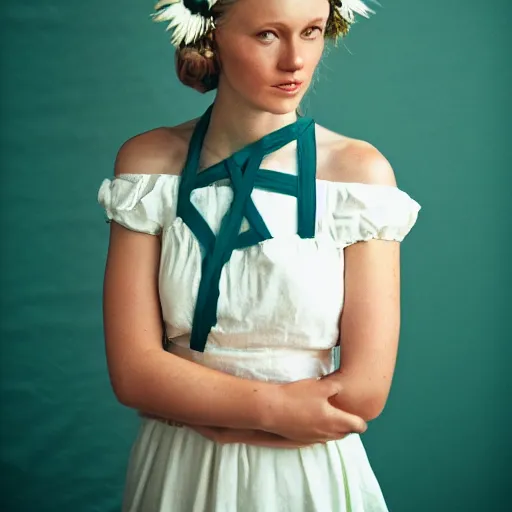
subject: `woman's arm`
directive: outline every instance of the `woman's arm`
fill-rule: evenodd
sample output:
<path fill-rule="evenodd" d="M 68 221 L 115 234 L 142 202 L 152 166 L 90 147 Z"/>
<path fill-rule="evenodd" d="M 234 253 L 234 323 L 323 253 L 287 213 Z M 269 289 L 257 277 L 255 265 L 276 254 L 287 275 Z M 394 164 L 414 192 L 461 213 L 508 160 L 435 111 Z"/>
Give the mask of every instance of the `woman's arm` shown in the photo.
<path fill-rule="evenodd" d="M 104 324 L 108 367 L 113 390 L 119 401 L 126 406 L 186 423 L 243 428 L 261 428 L 269 422 L 276 404 L 275 386 L 265 383 L 241 379 L 215 371 L 165 352 L 161 347 L 162 331 L 157 282 L 160 248 L 159 237 L 130 231 L 112 221 L 110 243 L 106 267 L 104 286 Z"/>
<path fill-rule="evenodd" d="M 341 354 L 341 363 L 339 371 L 329 377 L 339 382 L 343 390 L 334 400 L 335 405 L 369 421 L 378 417 L 383 410 L 388 397 L 394 372 L 399 339 L 400 319 L 399 242 L 378 240 L 371 240 L 355 244 L 345 249 L 345 302 L 340 324 Z"/>
<path fill-rule="evenodd" d="M 375 419 L 383 410 L 389 394 L 397 355 L 400 325 L 400 242 L 379 239 L 352 244 L 344 249 L 344 305 L 340 323 L 341 364 L 339 371 L 329 377 L 339 383 L 343 390 L 333 402 L 342 409 L 362 417 L 367 421 Z M 378 185 L 397 186 L 393 169 L 384 156 L 370 144 L 355 144 L 336 159 L 346 166 L 340 170 L 340 181 L 353 181 Z"/>

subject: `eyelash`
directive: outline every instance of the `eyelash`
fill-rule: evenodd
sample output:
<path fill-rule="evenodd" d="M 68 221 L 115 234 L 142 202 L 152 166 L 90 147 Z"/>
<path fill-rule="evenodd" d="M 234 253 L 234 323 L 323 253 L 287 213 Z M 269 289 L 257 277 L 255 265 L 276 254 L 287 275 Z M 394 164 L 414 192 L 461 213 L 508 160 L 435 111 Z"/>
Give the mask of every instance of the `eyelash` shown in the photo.
<path fill-rule="evenodd" d="M 321 33 L 323 33 L 323 31 L 321 27 L 317 26 L 313 26 L 306 29 L 306 31 L 313 30 L 317 30 Z"/>
<path fill-rule="evenodd" d="M 271 31 L 272 30 L 268 30 L 259 33 L 258 36 L 261 40 L 265 42 L 270 42 L 263 37 L 266 34 L 271 34 L 276 35 L 275 32 Z M 312 31 L 317 30 L 321 33 L 323 33 L 323 31 L 321 27 L 317 26 L 310 26 L 312 27 L 308 27 L 304 32 Z"/>

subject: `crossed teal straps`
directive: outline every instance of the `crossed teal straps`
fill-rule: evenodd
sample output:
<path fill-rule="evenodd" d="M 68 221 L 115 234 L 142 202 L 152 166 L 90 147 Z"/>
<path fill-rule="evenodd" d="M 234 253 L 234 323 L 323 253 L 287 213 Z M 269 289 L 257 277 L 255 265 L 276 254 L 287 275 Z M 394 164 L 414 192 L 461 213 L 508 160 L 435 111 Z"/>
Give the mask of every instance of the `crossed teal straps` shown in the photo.
<path fill-rule="evenodd" d="M 298 235 L 302 238 L 311 238 L 315 236 L 316 213 L 316 156 L 315 123 L 311 118 L 302 117 L 293 123 L 275 131 L 248 145 L 224 160 L 197 174 L 200 153 L 209 123 L 213 106 L 211 105 L 197 123 L 191 138 L 187 159 L 182 173 L 178 194 L 177 214 L 195 235 L 200 244 L 203 257 L 201 278 L 193 321 L 190 342 L 190 349 L 200 352 L 204 351 L 210 330 L 217 322 L 217 310 L 221 272 L 234 250 L 251 246 L 273 237 L 251 198 L 252 189 L 257 188 L 297 197 L 298 213 Z M 217 236 L 212 231 L 209 225 L 190 200 L 192 191 L 230 177 L 233 193 L 233 200 L 221 223 Z M 259 168 L 265 156 L 281 148 L 296 139 L 297 143 L 298 176 Z M 240 234 L 241 226 L 244 216 L 250 225 L 250 229 Z"/>

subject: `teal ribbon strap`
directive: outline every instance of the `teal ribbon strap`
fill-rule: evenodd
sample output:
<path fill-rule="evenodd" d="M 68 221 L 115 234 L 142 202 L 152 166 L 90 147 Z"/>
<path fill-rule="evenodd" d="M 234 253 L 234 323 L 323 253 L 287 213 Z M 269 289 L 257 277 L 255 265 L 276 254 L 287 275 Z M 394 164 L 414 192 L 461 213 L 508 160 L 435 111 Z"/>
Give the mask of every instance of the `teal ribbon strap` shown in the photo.
<path fill-rule="evenodd" d="M 251 246 L 273 237 L 251 198 L 254 187 L 297 197 L 298 233 L 301 238 L 311 238 L 315 236 L 316 212 L 316 146 L 314 121 L 309 118 L 300 118 L 293 123 L 275 131 L 246 146 L 229 157 L 197 174 L 201 149 L 214 105 L 211 105 L 196 124 L 190 143 L 187 159 L 180 181 L 178 196 L 177 214 L 195 235 L 201 247 L 203 256 L 201 278 L 193 320 L 189 348 L 203 353 L 211 329 L 217 322 L 217 310 L 219 295 L 219 283 L 223 267 L 229 260 L 234 250 Z M 222 220 L 217 236 L 212 231 L 209 225 L 192 203 L 190 197 L 194 189 L 205 187 L 215 182 L 226 178 L 230 179 L 233 190 L 233 202 Z M 274 171 L 259 169 L 265 156 L 281 148 L 293 140 L 297 140 L 298 175 L 294 176 Z M 241 223 L 245 216 L 251 228 L 240 234 Z"/>

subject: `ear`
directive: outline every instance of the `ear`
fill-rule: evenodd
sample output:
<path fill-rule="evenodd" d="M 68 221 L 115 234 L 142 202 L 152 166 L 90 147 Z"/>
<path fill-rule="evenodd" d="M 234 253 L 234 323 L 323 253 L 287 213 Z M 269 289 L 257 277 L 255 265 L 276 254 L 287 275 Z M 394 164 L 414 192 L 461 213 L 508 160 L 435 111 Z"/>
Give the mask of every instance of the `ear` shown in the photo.
<path fill-rule="evenodd" d="M 213 30 L 211 37 L 211 48 L 215 55 L 215 59 L 219 72 L 220 72 L 222 68 L 221 65 L 221 57 L 218 44 L 217 41 L 217 37 L 216 30 Z"/>

